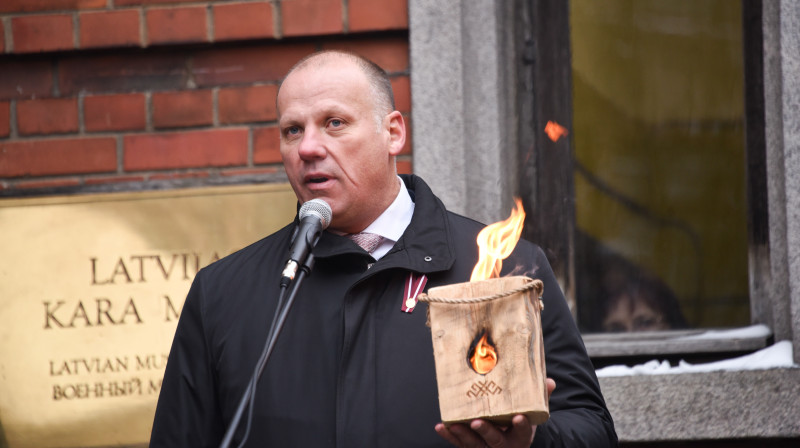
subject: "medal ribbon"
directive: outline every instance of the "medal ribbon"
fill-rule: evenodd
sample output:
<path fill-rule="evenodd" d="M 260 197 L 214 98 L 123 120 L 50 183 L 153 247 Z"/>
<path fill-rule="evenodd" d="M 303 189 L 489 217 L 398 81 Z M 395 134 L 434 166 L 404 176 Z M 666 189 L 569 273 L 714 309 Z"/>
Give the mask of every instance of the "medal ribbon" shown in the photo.
<path fill-rule="evenodd" d="M 408 313 L 412 313 L 417 304 L 417 296 L 423 291 L 427 281 L 427 275 L 410 272 L 405 283 L 403 302 L 401 306 L 401 311 Z"/>

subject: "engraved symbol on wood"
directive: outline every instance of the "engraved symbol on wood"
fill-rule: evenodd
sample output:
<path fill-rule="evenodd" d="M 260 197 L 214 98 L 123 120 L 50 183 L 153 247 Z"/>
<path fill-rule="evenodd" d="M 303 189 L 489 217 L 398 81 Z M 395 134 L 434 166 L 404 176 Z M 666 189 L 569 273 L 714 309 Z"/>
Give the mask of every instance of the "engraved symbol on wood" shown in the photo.
<path fill-rule="evenodd" d="M 470 390 L 466 393 L 468 397 L 472 397 L 476 398 L 480 396 L 490 395 L 494 395 L 502 392 L 502 388 L 497 385 L 494 381 L 484 380 L 483 382 L 477 381 L 471 385 Z"/>

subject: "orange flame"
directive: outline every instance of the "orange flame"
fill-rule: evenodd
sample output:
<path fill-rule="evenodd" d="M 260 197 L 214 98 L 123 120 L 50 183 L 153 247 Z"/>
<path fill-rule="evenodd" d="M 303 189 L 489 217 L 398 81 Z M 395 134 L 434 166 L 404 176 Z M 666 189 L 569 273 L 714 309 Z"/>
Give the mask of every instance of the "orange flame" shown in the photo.
<path fill-rule="evenodd" d="M 488 332 L 485 332 L 475 346 L 473 354 L 469 360 L 472 367 L 478 374 L 485 374 L 491 371 L 497 364 L 497 355 L 496 351 L 492 345 L 488 343 Z"/>
<path fill-rule="evenodd" d="M 477 243 L 479 247 L 479 258 L 470 277 L 471 282 L 499 277 L 502 266 L 502 260 L 510 255 L 520 238 L 525 215 L 520 198 L 515 198 L 516 207 L 512 211 L 510 217 L 504 221 L 498 222 L 485 227 L 477 236 Z"/>
<path fill-rule="evenodd" d="M 554 121 L 548 121 L 544 130 L 545 132 L 552 141 L 556 142 L 560 137 L 568 135 L 568 130 Z"/>

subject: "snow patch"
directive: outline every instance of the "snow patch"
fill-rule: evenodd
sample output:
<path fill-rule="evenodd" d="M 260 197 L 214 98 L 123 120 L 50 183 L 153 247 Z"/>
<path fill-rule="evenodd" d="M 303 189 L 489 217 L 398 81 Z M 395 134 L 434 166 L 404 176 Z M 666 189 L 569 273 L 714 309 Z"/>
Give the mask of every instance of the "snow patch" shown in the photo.
<path fill-rule="evenodd" d="M 735 358 L 708 363 L 694 364 L 681 360 L 677 366 L 671 366 L 668 361 L 651 360 L 643 364 L 636 365 L 631 367 L 623 365 L 614 365 L 602 368 L 596 371 L 598 377 L 607 377 L 635 375 L 675 374 L 720 371 L 756 370 L 779 368 L 800 367 L 793 362 L 792 345 L 791 341 L 780 341 L 771 346 L 750 354 Z M 703 335 L 692 336 L 689 338 L 710 338 Z M 718 338 L 723 337 L 718 334 L 726 332 L 716 332 Z M 733 332 L 742 330 L 730 330 Z M 744 330 L 753 329 L 748 327 Z"/>

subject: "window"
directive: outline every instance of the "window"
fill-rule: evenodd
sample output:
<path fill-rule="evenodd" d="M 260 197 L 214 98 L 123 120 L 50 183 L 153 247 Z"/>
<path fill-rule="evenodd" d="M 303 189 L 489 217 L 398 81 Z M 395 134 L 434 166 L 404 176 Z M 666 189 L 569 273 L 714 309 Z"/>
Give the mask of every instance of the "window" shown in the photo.
<path fill-rule="evenodd" d="M 528 3 L 524 56 L 520 73 L 523 87 L 520 130 L 523 167 L 520 186 L 529 209 L 549 211 L 526 225 L 526 237 L 544 244 L 593 357 L 697 352 L 727 354 L 763 348 L 770 336 L 709 345 L 670 342 L 677 336 L 710 328 L 746 326 L 756 319 L 750 313 L 757 298 L 750 297 L 748 255 L 763 223 L 755 195 L 764 194 L 763 145 L 753 141 L 764 125 L 753 122 L 752 90 L 762 88 L 761 81 L 745 83 L 746 72 L 761 63 L 761 50 L 743 36 L 760 30 L 760 19 L 747 21 L 757 8 L 733 1 L 615 0 L 601 3 L 575 0 L 568 5 L 545 1 Z M 524 129 L 542 130 L 551 119 L 569 129 L 570 139 L 552 140 Z"/>
<path fill-rule="evenodd" d="M 749 325 L 745 164 L 744 78 L 740 3 L 726 0 L 704 1 L 651 1 L 615 0 L 601 4 L 580 0 L 571 2 L 570 12 L 572 57 L 575 207 L 576 213 L 575 259 L 579 322 L 584 330 L 610 332 Z"/>

